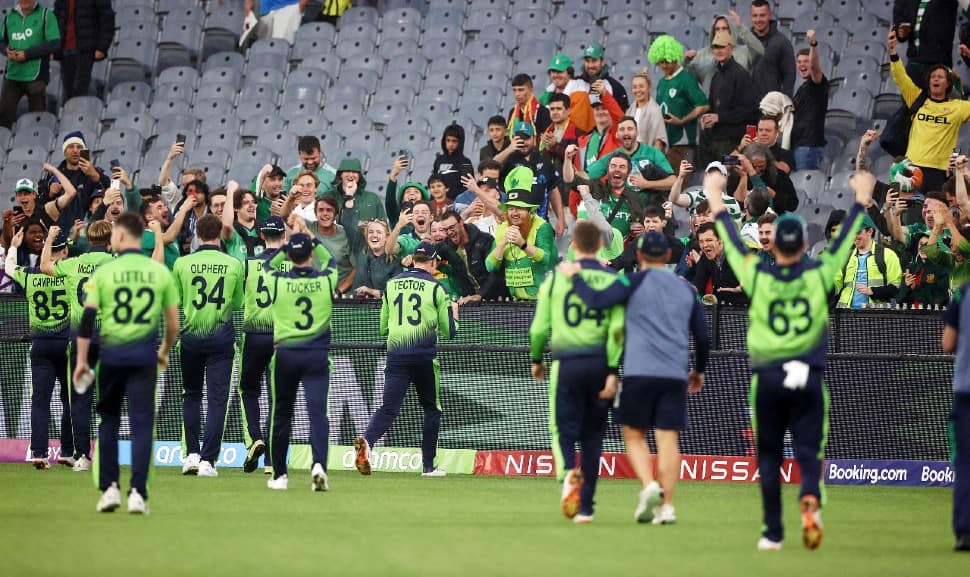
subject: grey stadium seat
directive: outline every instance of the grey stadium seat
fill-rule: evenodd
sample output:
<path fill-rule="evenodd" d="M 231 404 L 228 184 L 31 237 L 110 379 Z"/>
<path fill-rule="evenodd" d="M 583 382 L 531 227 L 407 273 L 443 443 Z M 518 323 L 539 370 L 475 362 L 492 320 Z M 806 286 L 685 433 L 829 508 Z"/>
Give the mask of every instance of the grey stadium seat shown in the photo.
<path fill-rule="evenodd" d="M 241 73 L 245 66 L 245 57 L 240 53 L 232 51 L 223 51 L 211 55 L 206 58 L 203 67 L 203 72 L 216 67 L 226 67 L 236 69 Z"/>
<path fill-rule="evenodd" d="M 129 173 L 129 177 L 140 168 L 141 158 L 140 151 L 122 146 L 110 147 L 96 152 L 93 159 L 96 166 L 102 167 L 103 170 L 109 170 L 111 160 L 119 160 L 119 164 Z M 151 180 L 155 180 L 160 170 L 155 173 Z"/>
<path fill-rule="evenodd" d="M 279 87 L 268 83 L 266 84 L 251 84 L 244 86 L 242 90 L 239 94 L 239 106 L 243 107 L 244 103 L 256 102 L 269 103 L 275 105 L 277 99 L 280 91 Z M 236 111 L 241 115 L 243 113 Z"/>
<path fill-rule="evenodd" d="M 228 84 L 232 86 L 239 87 L 242 75 L 242 71 L 228 66 L 221 66 L 207 69 L 202 76 L 201 83 L 205 84 L 210 83 L 219 83 Z"/>
<path fill-rule="evenodd" d="M 91 114 L 84 112 L 75 112 L 71 113 L 62 113 L 60 123 L 60 128 L 59 133 L 63 134 L 75 130 L 79 130 L 86 134 L 96 135 L 101 125 L 100 114 Z M 5 141 L 0 134 L 0 149 L 5 149 L 9 140 Z M 63 138 L 59 138 L 55 143 L 63 141 Z M 7 134 L 8 140 L 10 132 L 7 129 Z"/>
<path fill-rule="evenodd" d="M 218 146 L 210 147 L 204 147 L 200 144 L 189 157 L 188 163 L 193 166 L 207 164 L 220 166 L 224 169 L 228 167 L 230 158 L 230 152 L 226 148 Z"/>
<path fill-rule="evenodd" d="M 340 22 L 341 26 L 361 24 L 369 24 L 376 27 L 380 20 L 380 15 L 376 8 L 369 6 L 352 6 L 343 13 L 340 18 Z"/>
<path fill-rule="evenodd" d="M 233 135 L 233 139 L 238 134 L 241 124 L 241 120 L 234 115 L 227 115 L 229 116 L 209 117 L 203 118 L 198 128 L 199 134 L 203 136 L 208 133 L 213 132 L 218 132 Z"/>
<path fill-rule="evenodd" d="M 282 129 L 285 123 L 279 115 L 274 109 L 273 111 L 243 116 L 243 122 L 240 128 L 240 136 L 247 138 L 257 138 L 262 134 L 280 130 Z"/>
<path fill-rule="evenodd" d="M 18 145 L 12 147 L 6 155 L 6 162 L 13 163 L 33 162 L 35 161 L 46 162 L 50 152 L 48 148 L 37 145 Z"/>
<path fill-rule="evenodd" d="M 793 184 L 797 190 L 803 191 L 807 198 L 817 200 L 826 186 L 827 180 L 824 174 L 821 171 L 807 170 L 805 171 L 797 171 L 791 174 L 791 179 Z"/>
<path fill-rule="evenodd" d="M 323 70 L 329 74 L 331 78 L 335 78 L 338 74 L 340 70 L 342 60 L 336 55 L 331 53 L 329 54 L 316 54 L 303 59 L 299 68 L 311 68 Z"/>
<path fill-rule="evenodd" d="M 62 114 L 66 113 L 83 112 L 100 116 L 100 113 L 104 106 L 104 102 L 99 98 L 95 96 L 76 96 L 63 104 L 61 111 Z"/>
<path fill-rule="evenodd" d="M 195 88 L 188 84 L 178 83 L 167 83 L 161 84 L 156 87 L 153 101 L 175 101 L 180 100 L 191 104 L 195 93 Z"/>
<path fill-rule="evenodd" d="M 288 131 L 282 131 L 278 130 L 261 134 L 257 137 L 256 144 L 262 146 L 271 150 L 278 155 L 283 155 L 296 148 L 298 136 Z"/>
<path fill-rule="evenodd" d="M 514 25 L 506 23 L 507 24 L 499 24 L 485 27 L 479 34 L 479 38 L 488 38 L 497 40 L 501 42 L 507 47 L 517 46 L 519 31 Z M 429 52 L 425 49 L 425 54 L 430 56 Z"/>
<path fill-rule="evenodd" d="M 326 118 L 321 115 L 305 112 L 298 114 L 294 112 L 291 116 L 288 113 L 288 108 L 283 108 L 283 118 L 287 121 L 286 130 L 299 135 L 316 134 L 322 134 L 328 131 L 330 127 L 330 123 Z"/>
<path fill-rule="evenodd" d="M 236 95 L 236 90 L 229 85 L 219 84 L 205 84 L 200 86 L 196 94 L 197 101 L 203 99 L 222 99 L 232 103 Z"/>
<path fill-rule="evenodd" d="M 269 114 L 277 115 L 277 105 L 275 101 L 269 100 L 241 100 L 238 105 L 236 111 L 236 115 L 241 118 L 244 122 L 252 117 Z"/>
<path fill-rule="evenodd" d="M 144 140 L 152 135 L 154 131 L 156 120 L 149 114 L 143 112 L 141 113 L 133 113 L 120 116 L 113 121 L 113 126 L 122 127 L 130 129 L 139 132 Z"/>
<path fill-rule="evenodd" d="M 111 120 L 127 114 L 138 113 L 145 112 L 148 108 L 148 104 L 140 100 L 120 99 L 115 99 L 109 103 L 104 109 L 102 113 L 102 120 Z"/>
<path fill-rule="evenodd" d="M 411 40 L 391 40 L 383 39 L 378 49 L 378 55 L 386 61 L 403 54 L 420 54 L 420 47 L 418 42 Z"/>
<path fill-rule="evenodd" d="M 379 102 L 370 106 L 367 111 L 367 118 L 376 124 L 387 125 L 393 126 L 398 122 L 408 117 L 409 113 L 408 107 L 402 104 L 394 103 Z"/>
<path fill-rule="evenodd" d="M 58 125 L 58 119 L 54 114 L 45 111 L 43 112 L 28 112 L 18 117 L 14 126 L 14 131 L 36 127 L 44 127 L 50 129 L 52 132 L 56 130 Z"/>
<path fill-rule="evenodd" d="M 108 89 L 122 82 L 131 80 L 138 81 L 144 81 L 155 67 L 156 45 L 153 39 L 136 38 L 125 45 L 124 54 L 111 57 L 108 78 Z"/>
<path fill-rule="evenodd" d="M 202 26 L 199 20 L 180 15 L 166 18 L 159 36 L 156 70 L 161 71 L 171 66 L 190 65 L 196 62 L 200 56 L 202 44 Z"/>
<path fill-rule="evenodd" d="M 158 86 L 162 84 L 182 84 L 186 85 L 194 90 L 199 84 L 199 73 L 195 68 L 187 66 L 179 66 L 166 69 L 154 77 L 154 85 Z"/>
<path fill-rule="evenodd" d="M 280 87 L 284 86 L 285 74 L 281 70 L 274 68 L 260 68 L 256 69 L 249 69 L 246 73 L 244 84 L 255 83 L 262 83 L 274 85 Z"/>
<path fill-rule="evenodd" d="M 325 89 L 331 84 L 331 78 L 328 73 L 322 70 L 311 68 L 298 68 L 290 72 L 287 78 L 287 86 L 300 84 L 307 85 L 315 85 Z"/>
<path fill-rule="evenodd" d="M 232 115 L 234 112 L 234 107 L 232 101 L 224 98 L 217 97 L 213 98 L 201 98 L 197 100 L 192 109 L 192 112 L 198 120 L 211 116 L 221 116 Z"/>
<path fill-rule="evenodd" d="M 150 114 L 157 119 L 170 114 L 181 114 L 190 115 L 192 111 L 192 106 L 188 101 L 182 100 L 160 100 L 156 99 L 149 107 Z"/>
<path fill-rule="evenodd" d="M 125 147 L 135 151 L 140 151 L 144 143 L 144 136 L 137 130 L 125 127 L 117 127 L 102 134 L 95 149 L 100 150 L 111 147 Z"/>
<path fill-rule="evenodd" d="M 11 143 L 11 147 L 33 146 L 41 148 L 47 151 L 52 149 L 55 134 L 53 129 L 45 126 L 25 126 L 20 129 L 15 131 Z"/>
<path fill-rule="evenodd" d="M 141 81 L 131 81 L 121 83 L 114 87 L 110 92 L 108 96 L 108 101 L 117 98 L 127 98 L 141 100 L 147 103 L 151 100 L 153 90 L 151 86 L 145 82 Z"/>
<path fill-rule="evenodd" d="M 321 113 L 332 123 L 338 122 L 341 118 L 352 117 L 360 117 L 363 113 L 363 105 L 359 100 L 347 100 L 326 102 Z"/>

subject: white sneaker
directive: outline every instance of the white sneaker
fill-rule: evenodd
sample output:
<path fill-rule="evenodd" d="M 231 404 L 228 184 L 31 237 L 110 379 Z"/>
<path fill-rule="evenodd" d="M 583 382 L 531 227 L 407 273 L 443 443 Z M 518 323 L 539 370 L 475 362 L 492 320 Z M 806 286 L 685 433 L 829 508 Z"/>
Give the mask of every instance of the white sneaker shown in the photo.
<path fill-rule="evenodd" d="M 128 510 L 129 514 L 148 514 L 149 510 L 148 506 L 144 499 L 137 490 L 132 488 L 128 496 Z"/>
<path fill-rule="evenodd" d="M 422 477 L 442 477 L 446 476 L 446 471 L 436 467 L 430 471 L 426 471 L 422 473 Z"/>
<path fill-rule="evenodd" d="M 62 456 L 57 458 L 57 463 L 65 466 L 72 467 L 75 465 L 76 461 L 71 455 L 66 457 Z"/>
<path fill-rule="evenodd" d="M 676 521 L 675 508 L 671 505 L 665 504 L 655 508 L 654 513 L 654 519 L 652 520 L 652 524 L 657 525 L 670 524 L 674 524 Z"/>
<path fill-rule="evenodd" d="M 272 475 L 273 473 L 273 467 L 271 466 L 265 466 L 264 469 L 264 474 L 268 475 Z"/>
<path fill-rule="evenodd" d="M 761 537 L 757 544 L 757 550 L 762 551 L 780 551 L 782 548 L 782 543 L 778 542 L 772 541 L 765 537 Z"/>
<path fill-rule="evenodd" d="M 652 481 L 649 485 L 640 492 L 638 505 L 633 516 L 637 522 L 644 523 L 650 523 L 654 520 L 656 511 L 662 501 L 663 493 L 659 485 L 656 481 Z"/>
<path fill-rule="evenodd" d="M 218 473 L 216 469 L 210 462 L 206 461 L 200 461 L 197 471 L 197 475 L 200 477 L 217 477 Z"/>
<path fill-rule="evenodd" d="M 117 483 L 112 483 L 103 493 L 97 504 L 96 511 L 99 512 L 112 512 L 119 507 L 121 503 L 119 487 L 118 487 Z"/>
<path fill-rule="evenodd" d="M 190 453 L 185 459 L 182 469 L 182 475 L 194 475 L 198 474 L 201 459 L 199 453 Z"/>
<path fill-rule="evenodd" d="M 82 456 L 76 460 L 73 466 L 73 472 L 85 472 L 90 470 L 92 462 L 86 456 Z"/>
<path fill-rule="evenodd" d="M 593 522 L 593 514 L 587 515 L 581 513 L 577 513 L 573 518 L 573 522 L 579 524 L 589 524 Z"/>
<path fill-rule="evenodd" d="M 286 473 L 277 478 L 273 479 L 269 479 L 267 482 L 267 487 L 274 490 L 288 490 L 288 479 Z"/>
<path fill-rule="evenodd" d="M 328 476 L 320 463 L 314 463 L 312 470 L 312 483 L 311 488 L 313 492 L 325 491 L 329 490 Z"/>

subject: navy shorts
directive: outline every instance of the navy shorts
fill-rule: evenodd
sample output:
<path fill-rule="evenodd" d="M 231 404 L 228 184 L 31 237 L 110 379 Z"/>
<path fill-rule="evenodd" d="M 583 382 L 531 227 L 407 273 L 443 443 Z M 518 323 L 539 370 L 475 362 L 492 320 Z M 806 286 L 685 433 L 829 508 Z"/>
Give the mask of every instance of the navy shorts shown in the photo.
<path fill-rule="evenodd" d="M 645 377 L 625 377 L 622 381 L 618 402 L 614 413 L 617 423 L 639 429 L 647 429 L 654 428 L 666 430 L 682 430 L 686 428 L 687 382 L 682 380 Z"/>

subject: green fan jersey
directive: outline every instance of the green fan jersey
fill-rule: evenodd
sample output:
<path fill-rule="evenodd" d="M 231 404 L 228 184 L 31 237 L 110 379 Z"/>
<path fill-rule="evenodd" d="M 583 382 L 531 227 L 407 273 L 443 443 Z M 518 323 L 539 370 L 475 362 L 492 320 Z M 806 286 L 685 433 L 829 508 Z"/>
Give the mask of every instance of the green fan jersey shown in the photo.
<path fill-rule="evenodd" d="M 604 310 L 589 309 L 575 292 L 572 279 L 554 272 L 546 277 L 539 289 L 537 304 L 529 332 L 531 357 L 533 362 L 541 362 L 548 341 L 554 359 L 568 357 L 606 354 L 609 368 L 618 368 L 622 357 L 624 342 L 624 306 L 617 305 Z M 594 260 L 581 260 L 582 271 L 578 274 L 595 290 L 602 290 L 611 285 L 617 278 L 617 273 Z"/>
<path fill-rule="evenodd" d="M 273 335 L 275 347 L 308 348 L 330 344 L 330 323 L 332 315 L 332 300 L 336 287 L 338 273 L 332 259 L 322 246 L 318 245 L 314 248 L 314 257 L 329 264 L 326 268 L 318 269 L 311 267 L 293 267 L 286 271 L 278 270 L 285 257 L 282 250 L 264 264 L 264 270 L 269 276 L 271 281 Z"/>
<path fill-rule="evenodd" d="M 724 251 L 728 262 L 750 299 L 747 342 L 751 363 L 754 368 L 780 365 L 795 358 L 817 367 L 824 367 L 829 321 L 828 296 L 833 288 L 835 275 L 845 264 L 853 247 L 853 240 L 861 227 L 864 208 L 855 203 L 846 217 L 840 232 L 819 261 L 805 260 L 790 266 L 781 266 L 767 263 L 745 247 L 736 228 L 727 212 L 718 214 L 716 225 L 720 238 L 724 239 Z"/>
<path fill-rule="evenodd" d="M 12 278 L 25 290 L 28 307 L 30 333 L 32 338 L 66 338 L 68 333 L 70 310 L 70 303 L 73 297 L 68 294 L 65 278 L 52 277 L 42 273 L 38 267 L 16 267 Z"/>
<path fill-rule="evenodd" d="M 448 338 L 453 338 L 457 331 L 457 323 L 451 313 L 451 299 L 445 289 L 428 273 L 419 269 L 410 269 L 389 280 L 383 295 L 380 316 L 380 334 L 387 336 L 388 359 L 407 360 L 426 360 L 434 358 L 437 353 L 437 332 Z"/>
<path fill-rule="evenodd" d="M 78 256 L 60 260 L 53 265 L 54 277 L 65 278 L 65 285 L 69 295 L 71 295 L 70 320 L 70 327 L 72 334 L 76 334 L 83 314 L 85 299 L 84 287 L 90 277 L 100 265 L 113 259 L 112 255 L 104 249 L 91 249 L 86 253 Z"/>
<path fill-rule="evenodd" d="M 142 366 L 155 364 L 157 360 L 157 345 L 160 320 L 165 309 L 179 304 L 179 294 L 171 272 L 163 265 L 145 256 L 138 250 L 127 250 L 98 267 L 85 285 L 86 303 L 98 309 L 101 322 L 101 362 L 116 366 Z"/>
<path fill-rule="evenodd" d="M 215 245 L 202 245 L 196 252 L 179 258 L 173 268 L 173 274 L 183 307 L 184 319 L 182 330 L 183 338 L 202 338 L 219 337 L 232 341 L 234 337 L 232 312 L 242 306 L 244 277 L 242 262 L 223 252 Z"/>

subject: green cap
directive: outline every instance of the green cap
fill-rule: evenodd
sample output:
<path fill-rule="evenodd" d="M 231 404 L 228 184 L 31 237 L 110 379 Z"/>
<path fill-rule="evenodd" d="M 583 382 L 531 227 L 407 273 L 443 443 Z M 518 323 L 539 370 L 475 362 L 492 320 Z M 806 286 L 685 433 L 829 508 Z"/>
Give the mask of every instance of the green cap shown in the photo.
<path fill-rule="evenodd" d="M 553 57 L 548 69 L 561 72 L 565 72 L 570 67 L 572 67 L 573 63 L 571 59 L 564 54 L 560 53 Z"/>
<path fill-rule="evenodd" d="M 532 170 L 524 166 L 519 166 L 510 171 L 504 182 L 505 191 L 507 196 L 507 201 L 500 206 L 503 210 L 509 206 L 533 209 L 538 208 L 538 205 L 532 203 L 532 184 L 534 180 L 534 174 Z"/>
<path fill-rule="evenodd" d="M 583 53 L 583 57 L 586 58 L 603 59 L 605 54 L 604 49 L 601 45 L 595 44 L 586 47 Z"/>
<path fill-rule="evenodd" d="M 876 225 L 870 215 L 866 213 L 862 219 L 862 229 L 875 229 Z"/>
<path fill-rule="evenodd" d="M 517 121 L 514 126 L 513 135 L 524 135 L 529 137 L 534 136 L 535 132 L 533 127 L 531 123 L 523 121 Z"/>

